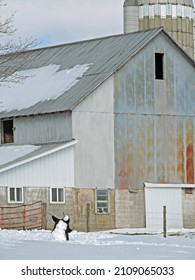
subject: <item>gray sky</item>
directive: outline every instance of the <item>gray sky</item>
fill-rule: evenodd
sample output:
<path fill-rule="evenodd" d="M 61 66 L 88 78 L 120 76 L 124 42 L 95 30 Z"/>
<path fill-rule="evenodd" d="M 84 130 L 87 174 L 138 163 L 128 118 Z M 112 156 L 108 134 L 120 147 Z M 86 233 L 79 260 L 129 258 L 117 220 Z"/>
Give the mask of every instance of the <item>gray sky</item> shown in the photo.
<path fill-rule="evenodd" d="M 41 46 L 54 45 L 62 44 L 68 42 L 77 41 L 109 35 L 120 34 L 123 32 L 123 6 L 124 0 L 47 0 L 2 0 L 8 5 L 0 10 L 0 16 L 4 16 L 9 15 L 11 11 L 16 11 L 13 24 L 17 29 L 15 36 L 15 38 L 21 37 L 21 39 L 32 37 L 32 38 L 42 42 Z"/>
<path fill-rule="evenodd" d="M 55 45 L 67 42 L 76 41 L 93 38 L 115 34 L 119 34 L 123 32 L 123 4 L 124 0 L 54 0 L 3 0 L 7 5 L 0 13 L 2 15 L 9 15 L 11 11 L 16 11 L 13 24 L 17 28 L 16 37 L 21 37 L 22 39 L 32 37 L 42 42 L 42 46 L 49 45 Z"/>

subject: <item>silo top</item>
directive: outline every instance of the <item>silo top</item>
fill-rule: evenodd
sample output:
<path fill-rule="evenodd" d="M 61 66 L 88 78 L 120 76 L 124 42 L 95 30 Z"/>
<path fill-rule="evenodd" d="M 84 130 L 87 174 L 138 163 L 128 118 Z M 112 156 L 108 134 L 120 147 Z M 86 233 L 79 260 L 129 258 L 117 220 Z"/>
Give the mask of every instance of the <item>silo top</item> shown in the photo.
<path fill-rule="evenodd" d="M 183 5 L 194 8 L 193 1 L 194 0 L 125 0 L 124 4 L 124 8 L 126 6 L 137 6 L 141 5 L 156 4 L 171 4 L 178 5 L 176 4 Z"/>
<path fill-rule="evenodd" d="M 124 4 L 124 8 L 126 6 L 138 6 L 138 0 L 125 0 Z"/>

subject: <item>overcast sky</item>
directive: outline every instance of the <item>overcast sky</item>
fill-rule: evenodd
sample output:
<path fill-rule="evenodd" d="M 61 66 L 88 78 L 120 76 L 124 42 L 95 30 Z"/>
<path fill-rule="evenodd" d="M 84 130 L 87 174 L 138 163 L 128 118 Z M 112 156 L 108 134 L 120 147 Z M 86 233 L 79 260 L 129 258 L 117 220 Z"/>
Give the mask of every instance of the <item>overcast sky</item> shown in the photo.
<path fill-rule="evenodd" d="M 116 34 L 121 34 L 123 31 L 123 6 L 124 0 L 47 0 L 3 0 L 8 6 L 1 8 L 0 13 L 1 17 L 9 15 L 11 11 L 16 11 L 13 24 L 17 30 L 15 36 L 16 38 L 20 37 L 23 39 L 31 37 L 43 43 L 39 45 L 41 46 L 56 45 L 74 41 L 78 41 L 93 38 Z"/>
<path fill-rule="evenodd" d="M 123 6 L 124 0 L 54 0 L 2 0 L 8 5 L 4 8 L 1 8 L 0 15 L 9 15 L 11 11 L 16 11 L 13 24 L 17 28 L 16 37 L 21 37 L 22 39 L 32 37 L 42 42 L 42 46 L 51 45 L 55 45 L 73 41 L 76 41 L 93 38 L 115 34 L 119 34 L 123 32 Z"/>

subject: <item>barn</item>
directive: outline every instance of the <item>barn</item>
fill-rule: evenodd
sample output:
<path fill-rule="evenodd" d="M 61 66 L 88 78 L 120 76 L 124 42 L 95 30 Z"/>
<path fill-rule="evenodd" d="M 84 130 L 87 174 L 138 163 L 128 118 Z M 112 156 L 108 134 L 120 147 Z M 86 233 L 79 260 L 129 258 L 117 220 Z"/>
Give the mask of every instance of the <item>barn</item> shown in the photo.
<path fill-rule="evenodd" d="M 45 204 L 46 228 L 52 228 L 51 214 L 58 216 L 68 213 L 71 217 L 72 227 L 78 230 L 95 230 L 125 227 L 146 227 L 147 212 L 145 191 L 153 184 L 159 184 L 184 187 L 191 190 L 183 194 L 183 201 L 191 200 L 190 217 L 195 217 L 194 171 L 195 167 L 194 155 L 195 145 L 195 62 L 162 27 L 146 30 L 33 50 L 0 57 L 1 75 L 5 83 L 0 89 L 0 208 L 32 203 L 42 200 Z M 184 206 L 182 219 L 186 220 L 182 226 L 195 228 L 195 219 L 187 219 L 189 208 Z M 17 81 L 13 82 L 16 76 Z"/>

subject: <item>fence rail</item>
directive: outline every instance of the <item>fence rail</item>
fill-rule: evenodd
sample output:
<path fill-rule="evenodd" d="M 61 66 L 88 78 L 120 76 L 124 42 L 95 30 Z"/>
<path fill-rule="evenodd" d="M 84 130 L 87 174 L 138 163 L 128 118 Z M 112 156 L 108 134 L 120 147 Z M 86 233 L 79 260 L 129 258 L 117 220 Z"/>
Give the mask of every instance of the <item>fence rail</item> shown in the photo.
<path fill-rule="evenodd" d="M 45 228 L 46 224 L 46 204 L 41 201 L 37 201 L 37 202 L 30 204 L 24 204 L 19 206 L 7 207 L 0 207 L 0 228 L 3 229 L 19 229 L 17 230 L 24 229 L 41 229 Z"/>

